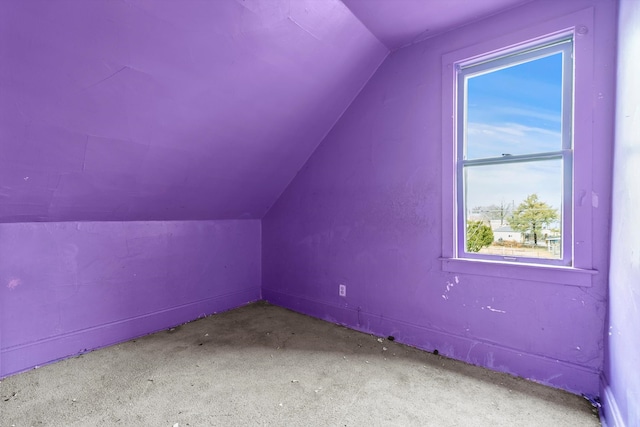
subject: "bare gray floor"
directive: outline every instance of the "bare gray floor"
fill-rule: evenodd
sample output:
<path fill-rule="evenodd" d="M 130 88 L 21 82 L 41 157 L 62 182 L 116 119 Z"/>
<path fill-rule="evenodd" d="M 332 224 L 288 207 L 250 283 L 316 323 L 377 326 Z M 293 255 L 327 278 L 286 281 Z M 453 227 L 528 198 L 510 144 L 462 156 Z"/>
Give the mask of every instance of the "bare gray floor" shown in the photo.
<path fill-rule="evenodd" d="M 263 303 L 257 303 L 139 339 L 93 352 L 5 379 L 0 384 L 0 426 L 9 426 L 248 426 L 600 426 L 588 402 L 580 397 L 523 380 L 472 366 L 354 331 Z"/>

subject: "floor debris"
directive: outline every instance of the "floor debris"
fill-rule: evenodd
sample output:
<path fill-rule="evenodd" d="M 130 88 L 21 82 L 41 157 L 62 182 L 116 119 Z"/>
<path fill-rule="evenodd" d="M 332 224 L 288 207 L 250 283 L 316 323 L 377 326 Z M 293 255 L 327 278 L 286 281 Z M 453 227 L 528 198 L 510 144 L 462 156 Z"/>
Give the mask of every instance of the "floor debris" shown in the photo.
<path fill-rule="evenodd" d="M 496 427 L 529 426 L 567 426 L 598 427 L 599 423 L 588 402 L 580 397 L 520 379 L 448 359 L 382 338 L 382 345 L 374 344 L 380 336 L 348 330 L 326 322 L 265 304 L 253 304 L 177 328 L 174 334 L 159 333 L 131 342 L 93 352 L 80 359 L 69 359 L 41 369 L 3 379 L 0 385 L 0 426 L 52 425 L 97 426 L 103 425 L 180 427 L 218 425 L 224 426 L 265 425 L 346 425 L 453 426 L 480 425 Z M 215 339 L 202 341 L 206 332 Z M 208 346 L 197 350 L 199 342 L 205 342 Z M 344 362 L 335 363 L 341 354 Z M 272 331 L 273 339 L 265 334 Z"/>

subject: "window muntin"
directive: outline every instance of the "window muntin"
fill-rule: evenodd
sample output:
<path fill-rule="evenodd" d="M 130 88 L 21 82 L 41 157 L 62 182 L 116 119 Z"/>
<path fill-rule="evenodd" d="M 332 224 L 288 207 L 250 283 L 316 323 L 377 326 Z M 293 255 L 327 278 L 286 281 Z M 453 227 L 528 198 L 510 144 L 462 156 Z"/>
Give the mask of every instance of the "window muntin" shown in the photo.
<path fill-rule="evenodd" d="M 458 257 L 570 266 L 572 262 L 572 175 L 573 153 L 572 149 L 573 71 L 573 37 L 564 37 L 501 56 L 497 55 L 457 64 L 457 147 L 456 151 L 457 247 Z M 510 249 L 506 251 L 502 236 L 505 229 L 505 209 L 513 213 L 531 194 L 555 211 L 557 218 L 549 221 L 549 215 L 544 216 L 545 205 L 530 204 L 525 216 L 531 220 L 528 226 L 507 216 L 507 228 L 518 225 L 519 229 L 509 235 L 517 235 L 520 241 L 509 242 Z M 501 229 L 493 243 L 477 252 L 468 251 L 467 223 L 479 220 L 486 222 L 494 231 Z M 483 207 L 499 207 L 500 224 L 495 222 L 496 213 L 485 208 L 484 216 L 477 216 Z M 546 223 L 540 225 L 540 219 L 547 219 Z"/>

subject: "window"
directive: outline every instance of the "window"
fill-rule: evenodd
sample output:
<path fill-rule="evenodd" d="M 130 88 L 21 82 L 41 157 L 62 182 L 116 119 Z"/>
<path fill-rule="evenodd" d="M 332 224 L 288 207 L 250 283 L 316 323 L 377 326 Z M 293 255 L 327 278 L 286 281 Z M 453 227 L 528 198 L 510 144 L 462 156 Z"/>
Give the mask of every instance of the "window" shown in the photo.
<path fill-rule="evenodd" d="M 598 271 L 592 270 L 592 208 L 597 207 L 588 199 L 592 196 L 591 179 L 593 39 L 589 31 L 593 21 L 593 10 L 588 9 L 443 55 L 442 210 L 443 220 L 442 267 L 447 271 L 584 286 L 591 286 L 591 277 Z"/>
<path fill-rule="evenodd" d="M 468 63 L 457 63 L 456 145 L 457 252 L 460 257 L 560 265 L 572 265 L 572 171 L 573 37 L 569 36 L 552 40 L 501 56 L 476 59 Z M 507 231 L 507 241 L 501 236 Z"/>

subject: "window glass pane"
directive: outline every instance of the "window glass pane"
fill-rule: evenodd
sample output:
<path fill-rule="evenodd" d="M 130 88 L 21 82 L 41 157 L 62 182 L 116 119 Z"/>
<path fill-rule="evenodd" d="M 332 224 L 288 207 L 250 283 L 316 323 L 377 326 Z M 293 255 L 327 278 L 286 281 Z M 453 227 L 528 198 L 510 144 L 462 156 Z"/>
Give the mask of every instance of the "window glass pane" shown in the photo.
<path fill-rule="evenodd" d="M 506 164 L 475 166 L 468 166 L 464 168 L 465 192 L 465 251 L 469 253 L 492 254 L 513 257 L 520 257 L 561 259 L 562 233 L 561 225 L 562 179 L 562 161 L 558 159 Z"/>
<path fill-rule="evenodd" d="M 561 136 L 562 102 L 562 51 L 555 54 L 510 67 L 497 70 L 467 78 L 466 131 L 466 159 L 493 157 L 499 157 L 505 154 L 517 155 L 561 150 L 562 146 Z"/>

